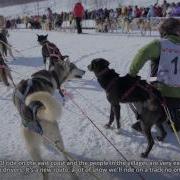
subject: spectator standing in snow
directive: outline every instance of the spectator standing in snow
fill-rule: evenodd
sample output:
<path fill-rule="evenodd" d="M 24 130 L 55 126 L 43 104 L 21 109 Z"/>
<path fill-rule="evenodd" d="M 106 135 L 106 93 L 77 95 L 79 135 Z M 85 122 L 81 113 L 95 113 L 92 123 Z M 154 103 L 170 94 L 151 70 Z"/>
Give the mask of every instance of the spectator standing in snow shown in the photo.
<path fill-rule="evenodd" d="M 162 5 L 162 16 L 165 17 L 166 17 L 166 12 L 169 5 L 166 0 L 164 0 L 163 4 Z"/>
<path fill-rule="evenodd" d="M 155 17 L 155 14 L 154 7 L 155 6 L 151 5 L 148 12 L 147 17 L 148 18 Z"/>
<path fill-rule="evenodd" d="M 171 3 L 167 9 L 166 14 L 167 17 L 172 17 L 172 13 L 175 7 L 175 3 L 172 3 L 172 5 Z"/>
<path fill-rule="evenodd" d="M 73 14 L 75 18 L 76 22 L 77 32 L 78 34 L 82 33 L 82 27 L 81 22 L 84 15 L 84 8 L 81 2 L 79 0 L 75 5 L 73 10 Z"/>
<path fill-rule="evenodd" d="M 178 3 L 177 4 L 172 11 L 172 14 L 171 12 L 172 16 L 179 17 L 180 17 L 180 2 Z"/>
<path fill-rule="evenodd" d="M 49 8 L 47 8 L 47 17 L 46 22 L 47 20 L 46 24 L 47 22 L 47 30 L 52 30 L 53 22 L 53 14 L 51 9 Z"/>

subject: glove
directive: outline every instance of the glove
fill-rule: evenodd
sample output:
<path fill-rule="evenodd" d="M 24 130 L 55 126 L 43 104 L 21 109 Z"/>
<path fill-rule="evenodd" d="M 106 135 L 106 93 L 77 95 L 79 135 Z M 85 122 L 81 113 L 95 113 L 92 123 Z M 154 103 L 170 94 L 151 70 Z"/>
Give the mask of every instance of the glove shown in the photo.
<path fill-rule="evenodd" d="M 42 135 L 43 133 L 42 127 L 41 126 L 38 121 L 34 121 L 36 120 L 32 121 L 29 121 L 26 125 L 26 126 L 29 130 L 39 134 Z"/>

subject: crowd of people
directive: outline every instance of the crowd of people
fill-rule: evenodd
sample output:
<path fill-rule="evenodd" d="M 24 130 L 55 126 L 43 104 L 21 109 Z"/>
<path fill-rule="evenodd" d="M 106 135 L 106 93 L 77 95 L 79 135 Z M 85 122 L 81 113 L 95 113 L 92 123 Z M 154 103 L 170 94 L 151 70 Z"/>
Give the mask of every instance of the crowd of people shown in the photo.
<path fill-rule="evenodd" d="M 130 6 L 123 6 L 116 9 L 99 9 L 94 11 L 96 12 L 91 13 L 91 16 L 94 18 L 100 18 L 104 19 L 109 18 L 116 18 L 120 16 L 125 16 L 131 18 L 136 18 L 145 17 L 149 18 L 154 17 L 172 17 L 176 16 L 176 17 L 180 16 L 180 2 L 178 3 L 172 3 L 170 4 L 165 0 L 163 4 L 161 4 L 161 5 L 157 3 L 148 7 Z"/>
<path fill-rule="evenodd" d="M 176 3 L 169 3 L 165 0 L 164 0 L 163 4 L 159 4 L 157 3 L 148 7 L 132 6 L 121 6 L 115 9 L 106 9 L 108 8 L 103 9 L 91 10 L 85 10 L 82 4 L 79 2 L 75 5 L 73 11 L 69 12 L 53 13 L 51 9 L 49 8 L 47 9 L 47 13 L 43 15 L 39 16 L 35 15 L 36 16 L 29 16 L 19 17 L 16 19 L 7 20 L 6 24 L 7 28 L 16 28 L 16 24 L 22 23 L 26 24 L 26 28 L 33 28 L 38 29 L 40 28 L 48 30 L 59 28 L 62 26 L 63 21 L 67 21 L 71 24 L 73 20 L 76 21 L 76 24 L 78 28 L 81 26 L 79 22 L 83 19 L 88 20 L 93 20 L 97 21 L 97 20 L 102 22 L 106 20 L 115 20 L 119 18 L 127 18 L 130 20 L 134 18 L 143 18 L 164 17 L 180 17 L 180 2 Z M 79 3 L 80 7 L 77 8 L 77 7 Z M 81 30 L 77 31 L 81 33 Z M 78 18 L 76 17 L 79 16 Z"/>

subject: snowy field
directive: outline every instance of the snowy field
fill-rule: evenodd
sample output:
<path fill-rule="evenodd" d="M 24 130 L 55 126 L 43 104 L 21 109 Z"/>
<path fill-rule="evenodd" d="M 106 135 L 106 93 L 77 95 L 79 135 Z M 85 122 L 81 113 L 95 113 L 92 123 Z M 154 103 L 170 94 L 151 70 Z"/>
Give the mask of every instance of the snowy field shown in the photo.
<path fill-rule="evenodd" d="M 122 133 L 118 136 L 114 130 L 107 130 L 103 128 L 104 124 L 108 122 L 110 107 L 106 99 L 105 93 L 100 87 L 94 77 L 93 73 L 89 72 L 87 70 L 87 66 L 93 58 L 103 57 L 111 62 L 110 67 L 115 69 L 121 75 L 125 75 L 128 71 L 129 66 L 138 49 L 155 38 L 151 37 L 124 36 L 117 34 L 101 34 L 91 32 L 87 34 L 83 34 L 79 35 L 71 33 L 59 32 L 49 32 L 49 40 L 55 43 L 60 49 L 62 53 L 70 56 L 70 60 L 75 63 L 81 68 L 87 71 L 84 77 L 83 79 L 65 83 L 64 86 L 71 98 L 66 97 L 66 101 L 64 106 L 62 119 L 58 120 L 60 129 L 62 134 L 66 150 L 75 158 L 79 160 L 96 161 L 106 161 L 114 160 L 125 161 L 122 157 L 97 130 L 88 119 L 82 113 L 74 103 L 78 104 L 83 109 L 96 125 L 108 138 L 126 158 L 129 161 L 137 160 L 138 161 L 180 161 L 180 149 L 173 133 L 166 127 L 168 134 L 163 143 L 156 141 L 148 159 L 144 159 L 140 158 L 140 153 L 146 148 L 146 140 L 144 136 L 132 130 L 131 125 L 136 121 L 133 114 L 127 105 L 122 105 L 121 114 Z M 20 117 L 15 108 L 12 101 L 12 96 L 13 88 L 8 88 L 0 83 L 0 119 L 1 123 L 0 130 L 0 160 L 13 160 L 18 161 L 31 159 L 26 149 L 24 141 L 20 131 L 21 122 Z M 41 51 L 41 47 L 30 48 L 38 45 L 36 38 L 36 34 L 45 34 L 47 32 L 26 30 L 14 30 L 10 32 L 9 41 L 13 47 L 20 51 L 19 53 L 15 52 L 16 58 L 14 61 L 9 58 L 9 67 L 13 70 L 12 74 L 16 84 L 22 79 L 27 79 L 30 75 L 43 67 Z M 146 180 L 158 179 L 161 177 L 163 180 L 168 179 L 178 180 L 180 173 L 141 173 Z M 117 173 L 109 173 L 100 175 L 107 177 L 102 179 L 131 179 L 133 174 Z M 43 149 L 43 157 L 47 160 L 61 160 L 57 153 L 51 149 L 50 151 Z M 140 73 L 143 77 L 148 79 L 149 70 L 147 64 Z M 0 173 L 0 179 L 15 179 L 15 177 L 5 176 Z M 23 179 L 38 179 L 33 176 L 26 177 L 24 174 L 21 178 L 17 178 L 18 180 Z M 140 179 L 140 177 L 134 172 L 133 179 Z M 157 135 L 156 129 L 153 129 L 153 136 Z M 60 100 L 59 94 L 54 95 Z"/>

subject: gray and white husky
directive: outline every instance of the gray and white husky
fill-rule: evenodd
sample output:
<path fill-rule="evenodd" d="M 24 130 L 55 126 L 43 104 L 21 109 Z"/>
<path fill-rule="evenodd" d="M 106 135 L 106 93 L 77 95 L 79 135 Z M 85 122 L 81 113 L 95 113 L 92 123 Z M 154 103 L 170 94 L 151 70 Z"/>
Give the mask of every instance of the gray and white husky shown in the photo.
<path fill-rule="evenodd" d="M 15 58 L 12 52 L 12 47 L 9 43 L 7 39 L 8 36 L 9 38 L 9 34 L 7 30 L 8 29 L 3 29 L 5 28 L 1 29 L 0 30 L 0 51 L 2 55 L 4 58 L 7 57 L 7 53 L 9 53 L 10 57 L 11 56 L 14 60 Z"/>
<path fill-rule="evenodd" d="M 61 62 L 57 62 L 53 68 L 49 71 L 45 70 L 41 70 L 31 75 L 30 79 L 23 80 L 18 83 L 13 93 L 13 101 L 21 117 L 22 123 L 22 133 L 25 139 L 27 149 L 31 156 L 34 161 L 42 161 L 41 153 L 40 149 L 40 145 L 46 143 L 43 139 L 39 134 L 47 137 L 53 141 L 60 149 L 64 149 L 63 141 L 57 121 L 60 117 L 62 110 L 62 106 L 53 96 L 54 91 L 60 88 L 61 84 L 66 81 L 75 78 L 82 78 L 83 74 L 86 72 L 78 68 L 73 64 L 68 61 L 63 61 Z M 47 179 L 47 175 L 46 173 L 42 175 L 44 175 L 44 179 Z M 68 156 L 67 158 L 65 154 L 63 159 L 68 160 Z"/>

